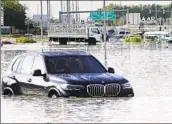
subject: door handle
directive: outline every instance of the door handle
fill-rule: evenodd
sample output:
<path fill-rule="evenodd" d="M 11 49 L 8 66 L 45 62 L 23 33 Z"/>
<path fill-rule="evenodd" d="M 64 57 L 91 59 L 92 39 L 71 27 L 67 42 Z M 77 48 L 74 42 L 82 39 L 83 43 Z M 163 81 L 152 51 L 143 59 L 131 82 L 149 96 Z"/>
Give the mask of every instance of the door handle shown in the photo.
<path fill-rule="evenodd" d="M 28 79 L 28 82 L 31 82 L 32 80 L 33 79 Z"/>

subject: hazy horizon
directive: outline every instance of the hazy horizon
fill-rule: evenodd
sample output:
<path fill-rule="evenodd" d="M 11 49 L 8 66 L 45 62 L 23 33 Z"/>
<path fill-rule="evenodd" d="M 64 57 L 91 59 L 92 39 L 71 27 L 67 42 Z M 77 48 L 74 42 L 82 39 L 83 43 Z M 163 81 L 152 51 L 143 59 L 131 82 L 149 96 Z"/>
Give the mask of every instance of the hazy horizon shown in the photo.
<path fill-rule="evenodd" d="M 141 1 L 106 1 L 106 5 L 110 4 L 111 3 L 121 5 L 137 5 L 141 4 L 144 5 L 153 4 L 157 4 L 166 5 L 171 3 L 171 1 L 143 1 L 145 2 Z M 33 14 L 40 14 L 40 1 L 20 1 L 20 3 L 27 6 L 28 10 L 26 12 L 27 16 L 31 18 L 32 18 Z M 79 9 L 80 11 L 95 10 L 98 8 L 102 8 L 103 6 L 103 1 L 79 1 Z M 60 6 L 61 1 L 51 1 L 51 16 L 55 18 L 58 18 L 59 16 L 59 12 L 61 9 L 61 4 Z M 46 14 L 47 12 L 47 10 L 46 1 L 43 1 L 43 14 Z M 88 14 L 80 14 L 81 19 L 84 19 L 88 17 Z M 72 6 L 71 9 L 73 8 Z"/>

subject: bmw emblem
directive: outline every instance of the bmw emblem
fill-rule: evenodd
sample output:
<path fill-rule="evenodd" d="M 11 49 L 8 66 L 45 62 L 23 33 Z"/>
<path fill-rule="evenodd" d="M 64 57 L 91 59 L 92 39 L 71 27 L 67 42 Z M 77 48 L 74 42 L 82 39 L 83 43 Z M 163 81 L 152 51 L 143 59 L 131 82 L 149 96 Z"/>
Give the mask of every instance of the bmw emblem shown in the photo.
<path fill-rule="evenodd" d="M 105 83 L 105 81 L 102 81 L 102 83 Z"/>

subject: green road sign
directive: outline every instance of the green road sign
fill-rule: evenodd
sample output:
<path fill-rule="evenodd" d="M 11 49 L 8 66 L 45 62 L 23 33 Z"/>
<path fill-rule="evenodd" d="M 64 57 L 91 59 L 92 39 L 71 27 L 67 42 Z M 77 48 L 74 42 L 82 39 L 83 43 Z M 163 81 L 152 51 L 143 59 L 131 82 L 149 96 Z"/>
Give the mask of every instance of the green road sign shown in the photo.
<path fill-rule="evenodd" d="M 104 16 L 105 18 L 104 13 L 105 12 L 91 12 L 90 14 L 90 18 L 93 20 L 104 20 Z M 116 14 L 113 12 L 106 12 L 106 20 L 115 20 L 116 18 Z"/>

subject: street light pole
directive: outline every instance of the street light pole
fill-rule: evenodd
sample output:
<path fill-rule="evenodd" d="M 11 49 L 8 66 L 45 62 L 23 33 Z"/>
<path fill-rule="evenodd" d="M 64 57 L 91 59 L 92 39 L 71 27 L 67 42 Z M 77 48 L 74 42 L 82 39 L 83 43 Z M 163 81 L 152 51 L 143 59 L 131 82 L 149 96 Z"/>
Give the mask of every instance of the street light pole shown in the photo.
<path fill-rule="evenodd" d="M 127 20 L 126 18 L 127 22 L 127 29 L 129 26 L 129 9 L 127 7 Z"/>
<path fill-rule="evenodd" d="M 157 17 L 158 19 L 157 14 L 157 5 L 155 3 L 155 12 L 156 24 L 157 22 Z"/>
<path fill-rule="evenodd" d="M 1 36 L 1 10 L 2 12 L 1 4 L 1 0 L 0 1 L 0 47 L 2 47 Z M 0 56 L 0 65 L 1 63 L 1 54 Z M 0 78 L 0 83 L 1 81 L 1 76 Z M 1 85 L 0 88 L 3 88 L 1 86 L 3 85 Z M 1 72 L 1 68 L 0 66 L 0 70 Z M 0 92 L 1 94 L 1 89 Z M 0 51 L 1 53 L 1 49 Z"/>
<path fill-rule="evenodd" d="M 1 4 L 1 0 L 0 3 L 0 47 L 2 43 L 1 42 L 1 18 L 2 14 L 1 16 L 2 11 Z M 1 60 L 1 59 L 0 58 L 0 60 Z"/>
<path fill-rule="evenodd" d="M 50 0 L 47 0 L 47 34 L 49 32 L 50 22 Z"/>
<path fill-rule="evenodd" d="M 103 7 L 104 9 L 104 45 L 105 57 L 104 55 L 105 59 L 105 66 L 107 66 L 107 59 L 106 46 L 106 13 L 105 4 L 106 6 L 105 0 L 104 1 Z"/>
<path fill-rule="evenodd" d="M 42 8 L 42 0 L 40 1 L 41 3 L 40 2 L 41 6 L 41 41 L 43 38 L 43 26 L 42 15 L 43 15 Z"/>
<path fill-rule="evenodd" d="M 172 9 L 171 11 L 171 23 L 172 21 Z"/>

